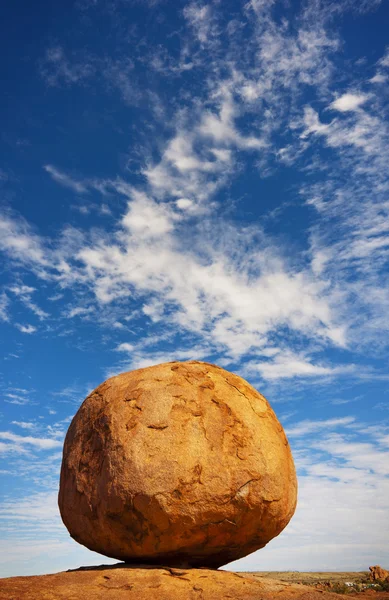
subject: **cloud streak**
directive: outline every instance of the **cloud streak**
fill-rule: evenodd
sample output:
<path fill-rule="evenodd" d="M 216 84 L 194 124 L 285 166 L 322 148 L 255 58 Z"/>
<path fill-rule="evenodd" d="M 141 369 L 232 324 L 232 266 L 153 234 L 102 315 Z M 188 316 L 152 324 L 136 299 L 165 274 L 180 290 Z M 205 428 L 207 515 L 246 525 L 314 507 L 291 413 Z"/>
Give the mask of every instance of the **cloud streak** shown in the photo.
<path fill-rule="evenodd" d="M 0 440 L 4 440 L 10 444 L 5 443 L 1 445 L 4 452 L 12 452 L 25 451 L 25 446 L 29 446 L 41 450 L 47 450 L 63 446 L 61 441 L 49 438 L 38 438 L 31 436 L 22 436 L 9 432 L 4 432 L 0 432 Z"/>

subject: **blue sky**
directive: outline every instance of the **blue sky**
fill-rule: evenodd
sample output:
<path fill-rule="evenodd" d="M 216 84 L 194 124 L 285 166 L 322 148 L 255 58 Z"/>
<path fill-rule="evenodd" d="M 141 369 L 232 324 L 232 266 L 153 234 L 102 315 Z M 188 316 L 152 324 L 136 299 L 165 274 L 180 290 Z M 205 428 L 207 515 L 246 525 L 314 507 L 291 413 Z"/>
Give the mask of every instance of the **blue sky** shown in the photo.
<path fill-rule="evenodd" d="M 295 517 L 282 535 L 260 551 L 230 566 L 242 570 L 357 570 L 389 562 L 389 430 L 388 365 L 389 141 L 388 118 L 389 78 L 388 2 L 246 0 L 236 1 L 81 0 L 38 4 L 17 0 L 0 6 L 1 79 L 0 268 L 0 461 L 0 572 L 2 576 L 50 572 L 108 560 L 72 542 L 59 518 L 56 500 L 63 437 L 71 419 L 86 394 L 111 374 L 165 361 L 195 359 L 214 362 L 243 376 L 268 397 L 289 436 L 299 475 L 299 504 Z"/>

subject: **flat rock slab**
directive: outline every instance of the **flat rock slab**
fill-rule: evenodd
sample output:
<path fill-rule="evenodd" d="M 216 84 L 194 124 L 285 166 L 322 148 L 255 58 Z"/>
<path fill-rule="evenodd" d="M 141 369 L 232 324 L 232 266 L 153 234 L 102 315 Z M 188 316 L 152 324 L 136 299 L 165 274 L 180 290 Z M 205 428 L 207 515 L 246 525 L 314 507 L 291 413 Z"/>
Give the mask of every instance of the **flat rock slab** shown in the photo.
<path fill-rule="evenodd" d="M 147 567 L 143 568 L 121 565 L 82 568 L 78 570 L 49 575 L 0 579 L 0 600 L 158 600 L 275 600 L 291 599 L 296 600 L 340 600 L 336 594 L 321 592 L 307 586 L 292 584 L 275 580 L 261 578 L 247 574 L 205 569 L 181 569 L 166 567 Z"/>

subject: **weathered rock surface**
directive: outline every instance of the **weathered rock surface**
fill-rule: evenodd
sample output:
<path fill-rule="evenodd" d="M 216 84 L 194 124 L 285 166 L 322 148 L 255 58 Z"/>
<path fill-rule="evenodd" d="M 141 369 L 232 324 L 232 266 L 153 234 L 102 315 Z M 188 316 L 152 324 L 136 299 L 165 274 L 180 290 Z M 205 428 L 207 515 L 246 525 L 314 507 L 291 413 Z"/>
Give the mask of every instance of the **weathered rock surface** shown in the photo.
<path fill-rule="evenodd" d="M 385 581 L 389 582 L 389 571 L 384 569 L 378 565 L 374 565 L 376 566 L 371 566 L 369 567 L 370 573 L 370 580 L 373 581 Z"/>
<path fill-rule="evenodd" d="M 123 566 L 117 568 L 109 567 L 90 568 L 83 570 L 33 577 L 15 577 L 7 579 L 0 579 L 0 600 L 78 600 L 82 598 L 89 600 L 175 600 L 275 600 L 335 600 L 339 600 L 339 596 L 333 593 L 321 592 L 304 585 L 297 585 L 269 579 L 262 579 L 254 575 L 202 569 L 146 568 Z"/>
<path fill-rule="evenodd" d="M 296 476 L 289 445 L 282 428 L 266 399 L 241 378 L 213 365 L 197 362 L 173 362 L 121 374 L 100 385 L 84 402 L 71 423 L 65 442 L 60 484 L 59 503 L 62 518 L 72 537 L 92 550 L 131 563 L 218 567 L 263 547 L 286 526 L 294 512 L 296 503 Z"/>

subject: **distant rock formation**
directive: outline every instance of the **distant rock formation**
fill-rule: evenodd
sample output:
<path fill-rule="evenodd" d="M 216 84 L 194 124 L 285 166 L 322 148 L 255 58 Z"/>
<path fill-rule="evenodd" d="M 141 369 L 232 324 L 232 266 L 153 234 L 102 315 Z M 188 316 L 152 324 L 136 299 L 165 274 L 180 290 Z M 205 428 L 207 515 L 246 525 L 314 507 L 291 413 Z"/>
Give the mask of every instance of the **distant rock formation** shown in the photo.
<path fill-rule="evenodd" d="M 297 485 L 292 455 L 283 429 L 266 399 L 242 378 L 214 365 L 198 362 L 173 362 L 121 374 L 106 381 L 85 400 L 71 423 L 65 441 L 60 484 L 59 505 L 62 518 L 72 537 L 93 551 L 131 563 L 207 567 L 217 568 L 263 547 L 284 529 L 295 511 Z"/>
<path fill-rule="evenodd" d="M 370 572 L 370 576 L 369 576 L 371 581 L 385 581 L 389 582 L 389 571 L 386 570 L 377 565 L 374 566 L 370 566 L 369 568 Z"/>

